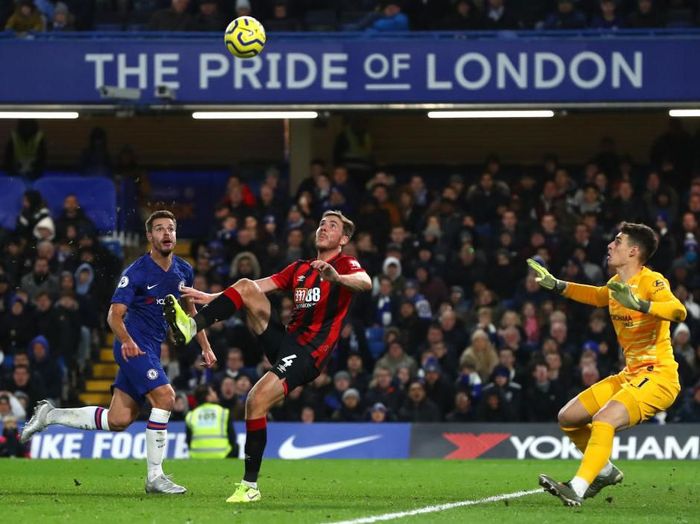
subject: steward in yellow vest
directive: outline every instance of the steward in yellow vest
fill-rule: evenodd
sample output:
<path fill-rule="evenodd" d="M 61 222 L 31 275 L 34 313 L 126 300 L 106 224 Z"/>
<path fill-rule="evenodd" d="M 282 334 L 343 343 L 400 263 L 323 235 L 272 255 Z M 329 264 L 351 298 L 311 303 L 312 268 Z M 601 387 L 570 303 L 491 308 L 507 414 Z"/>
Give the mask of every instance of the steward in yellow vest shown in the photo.
<path fill-rule="evenodd" d="M 216 458 L 237 457 L 238 453 L 235 432 L 229 409 L 221 407 L 218 403 L 218 395 L 209 385 L 200 385 L 195 390 L 194 395 L 199 407 L 188 413 L 185 419 L 190 458 Z"/>

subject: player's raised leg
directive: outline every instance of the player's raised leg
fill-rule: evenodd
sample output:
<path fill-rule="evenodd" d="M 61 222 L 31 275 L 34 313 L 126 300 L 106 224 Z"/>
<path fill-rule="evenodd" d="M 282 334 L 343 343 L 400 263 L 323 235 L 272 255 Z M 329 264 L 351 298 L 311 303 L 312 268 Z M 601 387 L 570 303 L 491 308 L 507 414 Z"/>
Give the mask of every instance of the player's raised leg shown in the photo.
<path fill-rule="evenodd" d="M 226 501 L 230 503 L 241 503 L 254 502 L 261 499 L 261 495 L 257 485 L 257 481 L 267 440 L 267 423 L 266 419 L 269 409 L 284 398 L 285 392 L 283 381 L 275 374 L 268 372 L 259 380 L 251 390 L 246 401 L 246 433 L 245 456 L 245 470 L 243 479 L 234 492 Z"/>
<path fill-rule="evenodd" d="M 270 315 L 270 304 L 268 299 L 255 281 L 248 279 L 241 279 L 229 287 L 217 297 L 212 300 L 193 317 L 189 317 L 172 294 L 165 297 L 164 315 L 173 332 L 176 341 L 180 346 L 190 342 L 196 333 L 217 322 L 225 319 L 236 313 L 239 309 L 246 308 L 247 312 L 247 321 L 254 333 L 259 334 L 266 328 Z"/>
<path fill-rule="evenodd" d="M 145 488 L 147 493 L 181 494 L 187 491 L 184 487 L 174 483 L 169 476 L 164 474 L 162 464 L 167 443 L 167 426 L 171 412 L 173 408 L 175 399 L 175 392 L 170 384 L 164 384 L 145 394 L 152 406 L 146 430 L 146 453 L 148 470 Z"/>

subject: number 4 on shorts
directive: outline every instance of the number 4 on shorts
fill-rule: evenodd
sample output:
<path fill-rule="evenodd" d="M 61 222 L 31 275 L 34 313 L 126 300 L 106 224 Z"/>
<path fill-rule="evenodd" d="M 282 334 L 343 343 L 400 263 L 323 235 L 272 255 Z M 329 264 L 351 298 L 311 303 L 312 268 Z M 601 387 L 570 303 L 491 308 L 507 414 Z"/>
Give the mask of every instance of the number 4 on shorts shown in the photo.
<path fill-rule="evenodd" d="M 285 372 L 286 368 L 290 366 L 295 358 L 297 358 L 297 354 L 293 354 L 282 358 L 281 360 L 282 362 L 278 367 L 278 368 L 281 372 Z"/>

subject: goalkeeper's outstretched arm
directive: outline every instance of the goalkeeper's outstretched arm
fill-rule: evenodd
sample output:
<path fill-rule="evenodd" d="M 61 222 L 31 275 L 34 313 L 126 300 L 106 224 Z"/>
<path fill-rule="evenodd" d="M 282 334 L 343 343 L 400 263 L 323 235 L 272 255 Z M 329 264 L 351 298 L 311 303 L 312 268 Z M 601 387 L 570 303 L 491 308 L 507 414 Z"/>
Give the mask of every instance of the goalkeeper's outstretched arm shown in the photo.
<path fill-rule="evenodd" d="M 527 260 L 528 265 L 537 275 L 536 280 L 539 285 L 544 288 L 558 293 L 575 301 L 598 307 L 603 307 L 607 305 L 609 296 L 608 289 L 604 286 L 594 286 L 564 281 L 556 278 L 543 266 L 531 258 Z"/>

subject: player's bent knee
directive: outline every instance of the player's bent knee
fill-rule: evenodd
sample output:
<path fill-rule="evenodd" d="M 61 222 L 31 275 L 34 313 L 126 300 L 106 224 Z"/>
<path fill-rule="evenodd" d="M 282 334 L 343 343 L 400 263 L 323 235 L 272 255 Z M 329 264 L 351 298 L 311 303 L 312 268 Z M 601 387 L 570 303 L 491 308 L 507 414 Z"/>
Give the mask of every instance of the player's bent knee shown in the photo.
<path fill-rule="evenodd" d="M 130 418 L 126 418 L 117 416 L 113 417 L 108 415 L 108 422 L 110 431 L 119 432 L 126 430 L 130 425 L 132 421 Z"/>
<path fill-rule="evenodd" d="M 173 411 L 175 402 L 175 398 L 174 394 L 172 395 L 165 394 L 157 397 L 154 403 L 153 407 L 163 410 L 168 411 Z"/>
<path fill-rule="evenodd" d="M 244 278 L 237 281 L 233 286 L 240 295 L 245 298 L 250 298 L 261 293 L 259 286 L 252 280 L 247 278 Z"/>
<path fill-rule="evenodd" d="M 561 427 L 567 427 L 571 425 L 571 422 L 568 416 L 568 412 L 566 408 L 566 407 L 560 409 L 558 413 L 558 422 Z"/>

